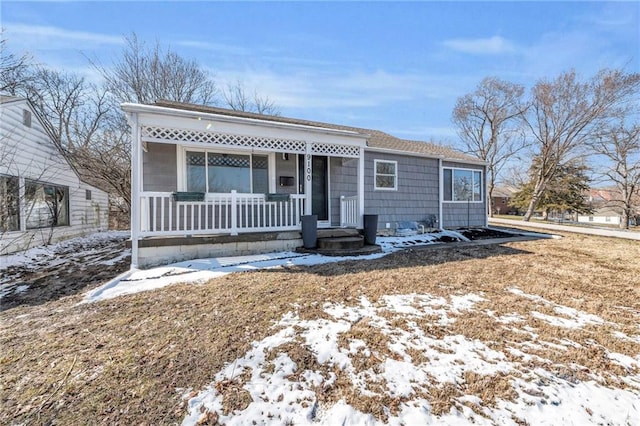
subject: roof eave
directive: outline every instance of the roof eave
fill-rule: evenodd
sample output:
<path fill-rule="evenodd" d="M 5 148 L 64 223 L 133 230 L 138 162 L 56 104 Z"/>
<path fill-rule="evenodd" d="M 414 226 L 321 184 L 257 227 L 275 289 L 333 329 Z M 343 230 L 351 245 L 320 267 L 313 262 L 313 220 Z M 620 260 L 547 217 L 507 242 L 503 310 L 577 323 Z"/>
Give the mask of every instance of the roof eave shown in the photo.
<path fill-rule="evenodd" d="M 456 162 L 474 164 L 486 166 L 488 164 L 484 161 L 470 158 L 471 159 L 466 159 L 451 157 L 445 155 L 439 154 L 435 154 L 424 153 L 412 151 L 408 151 L 386 148 L 374 147 L 368 146 L 364 149 L 367 151 L 401 155 L 405 155 L 425 158 L 440 159 L 444 161 Z"/>
<path fill-rule="evenodd" d="M 236 116 L 189 110 L 152 105 L 148 105 L 132 103 L 122 103 L 121 108 L 128 113 L 151 113 L 188 118 L 201 119 L 209 119 L 231 123 L 237 123 L 258 124 L 265 127 L 288 129 L 301 129 L 312 132 L 333 135 L 337 135 L 362 139 L 369 139 L 371 135 L 354 131 L 334 129 L 328 128 L 281 122 L 270 120 L 263 120 L 255 118 L 240 117 Z"/>

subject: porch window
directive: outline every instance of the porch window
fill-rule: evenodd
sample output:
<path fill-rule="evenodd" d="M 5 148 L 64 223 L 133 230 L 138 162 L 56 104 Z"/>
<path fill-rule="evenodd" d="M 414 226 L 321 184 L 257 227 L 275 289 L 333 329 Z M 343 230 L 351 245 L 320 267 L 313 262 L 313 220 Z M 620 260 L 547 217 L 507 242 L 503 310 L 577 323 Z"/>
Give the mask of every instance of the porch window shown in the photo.
<path fill-rule="evenodd" d="M 19 181 L 18 177 L 10 176 L 0 176 L 0 234 L 5 232 L 16 231 L 20 230 L 19 199 Z"/>
<path fill-rule="evenodd" d="M 397 190 L 397 161 L 374 160 L 375 176 L 375 190 Z"/>
<path fill-rule="evenodd" d="M 444 193 L 443 195 L 444 201 L 465 201 L 482 202 L 482 171 L 469 169 L 443 168 L 443 187 Z"/>
<path fill-rule="evenodd" d="M 69 225 L 69 188 L 55 185 L 26 180 L 25 185 L 26 228 L 30 229 L 61 226 Z"/>
<path fill-rule="evenodd" d="M 246 155 L 209 152 L 186 151 L 187 181 L 187 191 L 222 193 L 227 193 L 233 190 L 242 193 L 267 193 L 269 188 L 268 156 L 250 154 Z"/>

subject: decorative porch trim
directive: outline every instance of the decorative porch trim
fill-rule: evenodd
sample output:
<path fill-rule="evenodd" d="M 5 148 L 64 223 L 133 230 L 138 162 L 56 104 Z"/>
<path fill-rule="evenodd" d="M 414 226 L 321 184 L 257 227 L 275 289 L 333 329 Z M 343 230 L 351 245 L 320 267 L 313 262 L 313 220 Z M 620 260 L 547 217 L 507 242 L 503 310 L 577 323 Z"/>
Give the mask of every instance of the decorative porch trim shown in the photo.
<path fill-rule="evenodd" d="M 206 144 L 229 147 L 258 149 L 299 154 L 306 154 L 307 141 L 300 140 L 233 134 L 151 126 L 141 126 L 141 138 L 143 142 L 178 143 L 189 143 Z M 315 155 L 336 156 L 343 157 L 358 158 L 361 149 L 357 146 L 323 143 L 311 143 L 311 153 Z"/>

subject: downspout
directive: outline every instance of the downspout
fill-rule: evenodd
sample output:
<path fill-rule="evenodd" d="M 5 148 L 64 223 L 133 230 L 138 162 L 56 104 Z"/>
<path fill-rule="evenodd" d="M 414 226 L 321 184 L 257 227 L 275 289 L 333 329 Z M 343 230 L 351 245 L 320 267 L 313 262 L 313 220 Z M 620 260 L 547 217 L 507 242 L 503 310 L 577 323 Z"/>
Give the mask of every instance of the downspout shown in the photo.
<path fill-rule="evenodd" d="M 438 222 L 440 230 L 444 230 L 443 209 L 444 196 L 443 173 L 442 158 L 438 158 L 439 174 L 438 172 L 439 180 L 439 201 Z"/>
<path fill-rule="evenodd" d="M 137 113 L 128 113 L 127 117 L 132 130 L 131 135 L 132 139 L 131 148 L 131 225 L 131 269 L 137 269 L 139 264 L 138 241 L 139 239 L 141 219 L 140 214 L 140 161 L 140 147 L 138 121 Z"/>

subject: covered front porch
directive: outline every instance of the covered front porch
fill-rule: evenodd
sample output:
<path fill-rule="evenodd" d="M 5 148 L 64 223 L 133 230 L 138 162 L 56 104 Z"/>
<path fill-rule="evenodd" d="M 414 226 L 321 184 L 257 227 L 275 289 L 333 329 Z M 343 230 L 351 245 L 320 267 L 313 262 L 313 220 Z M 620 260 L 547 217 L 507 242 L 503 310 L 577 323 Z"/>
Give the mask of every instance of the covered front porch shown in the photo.
<path fill-rule="evenodd" d="M 318 215 L 318 227 L 348 227 L 361 228 L 364 209 L 364 151 L 367 136 L 357 132 L 273 122 L 154 106 L 125 104 L 124 108 L 132 125 L 132 265 L 138 266 L 138 248 L 142 239 L 198 237 L 300 231 L 302 215 Z"/>

